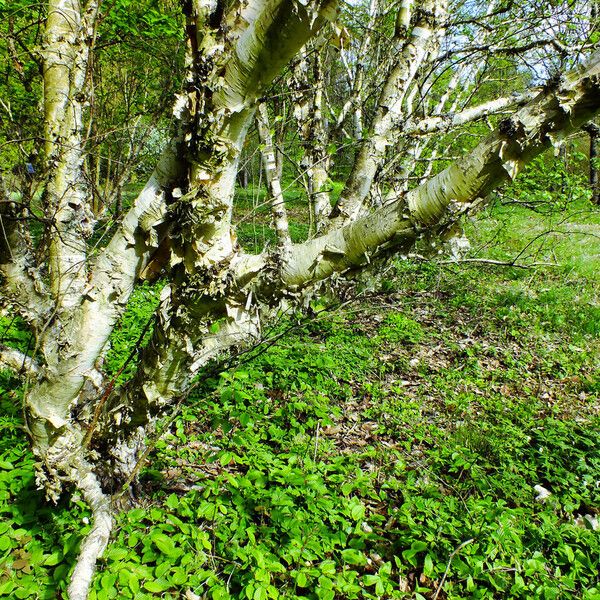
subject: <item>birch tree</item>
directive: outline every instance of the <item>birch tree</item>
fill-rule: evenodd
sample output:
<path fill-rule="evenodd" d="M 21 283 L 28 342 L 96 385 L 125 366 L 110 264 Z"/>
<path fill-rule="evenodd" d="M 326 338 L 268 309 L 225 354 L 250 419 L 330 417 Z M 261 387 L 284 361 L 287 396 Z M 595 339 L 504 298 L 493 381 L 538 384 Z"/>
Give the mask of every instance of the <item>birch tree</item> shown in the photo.
<path fill-rule="evenodd" d="M 148 437 L 155 431 L 159 419 L 181 402 L 205 366 L 239 347 L 261 341 L 261 325 L 283 305 L 300 305 L 318 284 L 376 266 L 379 259 L 408 251 L 419 238 L 481 204 L 492 190 L 515 177 L 527 162 L 591 120 L 600 108 L 600 56 L 590 43 L 569 59 L 573 68 L 515 99 L 496 98 L 469 109 L 454 101 L 452 84 L 448 96 L 428 97 L 433 65 L 453 49 L 445 45 L 452 19 L 462 20 L 459 9 L 443 0 L 396 3 L 384 80 L 374 81 L 366 129 L 338 204 L 328 212 L 319 207 L 320 230 L 303 242 L 291 243 L 285 201 L 274 165 L 274 147 L 264 106 L 258 113 L 278 243 L 257 253 L 248 252 L 237 241 L 233 219 L 236 178 L 242 147 L 272 83 L 311 40 L 338 26 L 336 0 L 257 0 L 223 3 L 201 0 L 185 0 L 181 5 L 187 49 L 183 88 L 173 102 L 173 134 L 146 183 L 105 243 L 98 248 L 89 242 L 96 229 L 92 191 L 85 176 L 90 98 L 90 63 L 94 54 L 94 34 L 104 7 L 94 0 L 47 0 L 44 35 L 39 51 L 43 61 L 44 155 L 44 202 L 36 215 L 9 189 L 2 189 L 0 244 L 3 307 L 20 313 L 36 337 L 33 356 L 24 356 L 9 348 L 0 348 L 3 364 L 28 371 L 24 407 L 26 426 L 37 461 L 38 481 L 51 501 L 76 489 L 90 506 L 93 518 L 68 589 L 71 600 L 86 598 L 97 560 L 109 542 L 113 520 L 110 493 L 135 476 Z M 149 272 L 162 273 L 165 283 L 154 319 L 152 338 L 140 355 L 133 378 L 119 388 L 103 374 L 102 361 L 111 333 L 127 306 L 133 290 Z M 385 163 L 408 151 L 406 140 L 459 126 L 485 115 L 506 111 L 494 129 L 469 150 L 418 185 L 406 186 L 385 175 Z M 415 110 L 420 93 L 431 108 L 427 115 Z M 374 189 L 386 190 L 385 201 L 373 201 Z M 374 20 L 382 9 L 374 2 L 368 12 Z M 497 52 L 513 52 L 507 38 Z M 490 4 L 481 19 L 501 10 Z M 558 49 L 544 37 L 538 47 Z M 351 102 L 363 93 L 351 86 Z M 30 235 L 40 222 L 44 235 Z M 493 42 L 482 39 L 488 51 Z"/>

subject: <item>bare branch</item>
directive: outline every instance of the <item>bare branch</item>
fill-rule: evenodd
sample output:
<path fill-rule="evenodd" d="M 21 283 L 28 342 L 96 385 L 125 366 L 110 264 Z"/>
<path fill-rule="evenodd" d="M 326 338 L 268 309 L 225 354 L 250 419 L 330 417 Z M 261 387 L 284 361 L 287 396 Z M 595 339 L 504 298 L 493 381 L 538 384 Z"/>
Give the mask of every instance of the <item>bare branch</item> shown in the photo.
<path fill-rule="evenodd" d="M 471 107 L 459 112 L 430 117 L 413 123 L 409 123 L 403 131 L 406 135 L 410 135 L 419 136 L 441 131 L 446 131 L 452 128 L 464 125 L 504 111 L 508 108 L 524 105 L 531 100 L 537 95 L 538 91 L 528 91 L 521 94 L 496 99 L 477 106 Z"/>
<path fill-rule="evenodd" d="M 443 54 L 438 57 L 438 62 L 441 63 L 460 54 L 467 55 L 484 54 L 488 56 L 493 55 L 518 56 L 537 48 L 545 48 L 550 47 L 563 56 L 568 56 L 586 50 L 596 49 L 597 44 L 588 44 L 573 46 L 566 46 L 554 37 L 552 38 L 543 38 L 529 41 L 528 43 L 520 45 L 511 45 L 483 44 L 466 46 L 459 49 L 454 49 Z"/>
<path fill-rule="evenodd" d="M 539 267 L 561 267 L 562 265 L 558 263 L 552 262 L 519 263 L 515 261 L 504 261 L 491 259 L 475 258 L 464 258 L 462 259 L 456 259 L 437 261 L 440 264 L 475 264 L 499 266 L 517 268 L 526 270 L 527 269 Z"/>

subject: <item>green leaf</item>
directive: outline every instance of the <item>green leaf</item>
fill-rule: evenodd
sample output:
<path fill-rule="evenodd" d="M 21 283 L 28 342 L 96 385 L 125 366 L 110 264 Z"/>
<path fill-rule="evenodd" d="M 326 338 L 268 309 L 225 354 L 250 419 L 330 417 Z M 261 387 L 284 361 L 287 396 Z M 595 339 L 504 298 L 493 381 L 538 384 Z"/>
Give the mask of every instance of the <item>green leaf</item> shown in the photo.
<path fill-rule="evenodd" d="M 113 590 L 117 579 L 117 575 L 113 573 L 104 573 L 100 580 L 102 588 L 106 590 Z"/>
<path fill-rule="evenodd" d="M 151 539 L 156 546 L 160 551 L 162 553 L 170 557 L 176 557 L 181 554 L 181 550 L 175 547 L 174 542 L 166 535 L 162 533 L 158 532 L 153 532 L 151 535 Z"/>
<path fill-rule="evenodd" d="M 154 580 L 148 581 L 144 583 L 144 588 L 149 591 L 155 593 L 159 593 L 164 591 L 170 588 L 171 584 L 167 581 L 163 579 L 158 579 Z"/>
<path fill-rule="evenodd" d="M 570 563 L 574 563 L 575 556 L 573 551 L 571 547 L 567 545 L 564 545 L 563 547 L 562 545 L 562 549 Z"/>
<path fill-rule="evenodd" d="M 342 557 L 345 563 L 356 565 L 362 565 L 366 564 L 366 556 L 361 552 L 357 550 L 349 548 L 342 551 Z"/>
<path fill-rule="evenodd" d="M 157 578 L 163 578 L 164 575 L 169 571 L 171 567 L 170 563 L 165 561 L 158 564 L 155 570 L 155 574 Z"/>
<path fill-rule="evenodd" d="M 364 517 L 365 511 L 364 506 L 360 504 L 355 504 L 351 509 L 351 516 L 356 522 Z"/>
<path fill-rule="evenodd" d="M 221 466 L 226 466 L 230 464 L 233 459 L 233 454 L 230 452 L 225 452 L 221 453 L 219 460 Z"/>
<path fill-rule="evenodd" d="M 188 577 L 187 573 L 181 568 L 177 568 L 170 577 L 171 581 L 178 586 L 182 585 L 187 582 Z"/>
<path fill-rule="evenodd" d="M 112 560 L 117 561 L 121 561 L 127 557 L 129 553 L 129 551 L 123 548 L 110 548 L 106 555 L 106 557 Z"/>
<path fill-rule="evenodd" d="M 43 563 L 43 564 L 47 566 L 53 566 L 58 564 L 62 559 L 62 554 L 58 552 L 54 552 L 46 557 Z"/>
<path fill-rule="evenodd" d="M 132 574 L 130 574 L 127 585 L 134 595 L 138 594 L 140 590 L 140 586 L 139 581 L 136 575 Z"/>
<path fill-rule="evenodd" d="M 173 493 L 167 499 L 166 503 L 165 503 L 167 507 L 173 510 L 177 508 L 179 505 L 179 499 L 177 495 Z"/>
<path fill-rule="evenodd" d="M 15 586 L 14 582 L 10 580 L 9 580 L 2 583 L 0 583 L 0 595 L 5 595 L 10 594 L 13 590 Z"/>
<path fill-rule="evenodd" d="M 427 554 L 425 558 L 423 571 L 424 575 L 428 577 L 432 577 L 434 570 L 434 566 L 432 558 L 430 554 Z"/>
<path fill-rule="evenodd" d="M 221 586 L 219 587 L 215 587 L 213 588 L 211 593 L 212 597 L 213 600 L 226 600 L 230 598 L 231 597 L 227 590 L 227 588 Z"/>
<path fill-rule="evenodd" d="M 253 600 L 267 600 L 267 593 L 266 589 L 262 586 L 258 586 L 255 590 L 253 596 Z"/>
<path fill-rule="evenodd" d="M 335 563 L 333 560 L 325 560 L 320 563 L 319 568 L 321 572 L 322 573 L 326 575 L 331 575 L 335 574 L 336 570 Z"/>

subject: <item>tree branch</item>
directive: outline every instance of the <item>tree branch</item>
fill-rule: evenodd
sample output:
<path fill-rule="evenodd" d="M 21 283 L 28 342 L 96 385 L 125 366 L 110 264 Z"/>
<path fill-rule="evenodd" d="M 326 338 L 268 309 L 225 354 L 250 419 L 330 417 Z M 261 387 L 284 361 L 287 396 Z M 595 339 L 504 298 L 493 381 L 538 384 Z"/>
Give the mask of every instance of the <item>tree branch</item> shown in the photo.
<path fill-rule="evenodd" d="M 369 262 L 371 257 L 390 251 L 407 250 L 424 231 L 436 225 L 447 215 L 454 217 L 479 203 L 495 188 L 504 182 L 515 177 L 525 164 L 553 144 L 556 140 L 579 128 L 600 110 L 600 53 L 596 53 L 580 73 L 572 73 L 556 85 L 548 87 L 526 106 L 500 124 L 499 128 L 469 154 L 405 196 L 347 225 L 331 231 L 327 234 L 292 247 L 290 258 L 282 270 L 283 285 L 288 289 L 300 289 L 325 278 L 336 272 L 349 271 Z M 269 257 L 264 253 L 257 257 L 242 257 L 236 268 L 239 285 L 253 289 L 258 295 L 267 282 L 261 274 Z"/>
<path fill-rule="evenodd" d="M 413 123 L 409 123 L 403 131 L 404 134 L 412 136 L 420 136 L 441 131 L 446 131 L 452 128 L 464 125 L 503 111 L 509 108 L 517 106 L 522 106 L 533 99 L 537 95 L 538 91 L 528 91 L 521 94 L 497 99 L 454 113 L 443 114 L 438 116 L 429 117 Z"/>
<path fill-rule="evenodd" d="M 459 49 L 453 49 L 439 56 L 437 60 L 440 64 L 458 54 L 467 54 L 471 55 L 476 54 L 516 56 L 537 48 L 552 47 L 558 53 L 564 56 L 571 55 L 585 50 L 589 50 L 597 48 L 597 44 L 589 44 L 574 46 L 567 46 L 563 44 L 556 38 L 540 38 L 521 45 L 511 45 L 503 46 L 495 44 L 479 44 L 467 46 Z"/>
<path fill-rule="evenodd" d="M 29 394 L 26 407 L 31 417 L 29 424 L 36 452 L 43 457 L 63 442 L 59 433 L 70 420 L 70 409 L 77 400 L 88 372 L 92 371 L 118 318 L 123 313 L 141 266 L 147 258 L 149 249 L 156 248 L 161 237 L 167 233 L 170 219 L 179 226 L 179 237 L 172 231 L 172 247 L 184 253 L 171 253 L 172 265 L 183 262 L 191 271 L 209 269 L 212 260 L 222 260 L 232 253 L 232 246 L 226 206 L 230 203 L 241 145 L 254 112 L 254 104 L 279 71 L 333 12 L 335 0 L 324 0 L 304 6 L 292 0 L 262 0 L 235 6 L 242 11 L 235 30 L 223 29 L 220 33 L 229 35 L 224 49 L 211 34 L 202 39 L 207 43 L 209 74 L 195 73 L 206 86 L 194 88 L 206 97 L 194 96 L 200 100 L 207 100 L 202 127 L 190 129 L 192 143 L 185 147 L 182 165 L 182 142 L 177 140 L 164 152 L 159 165 L 104 251 L 99 254 L 84 290 L 80 308 L 72 313 L 61 335 L 68 341 L 52 380 L 44 381 Z M 207 333 L 203 321 L 192 327 L 193 316 L 182 318 L 195 308 L 186 304 L 191 286 L 182 292 L 174 286 L 165 290 L 155 335 L 162 343 L 150 345 L 139 369 L 147 369 L 147 383 L 135 391 L 153 397 L 155 380 L 159 389 L 166 378 L 166 390 L 176 390 L 178 378 L 188 379 L 187 369 L 195 353 L 189 345 Z M 176 200 L 167 213 L 167 188 L 179 180 L 190 185 L 190 190 Z M 193 116 L 191 98 L 185 94 L 176 107 L 179 117 Z M 190 221 L 177 218 L 178 209 L 189 211 Z M 213 199 L 218 203 L 214 214 L 209 204 Z M 228 305 L 227 310 L 239 310 Z"/>
<path fill-rule="evenodd" d="M 38 376 L 42 370 L 39 364 L 27 355 L 17 350 L 4 345 L 0 343 L 0 368 L 3 366 L 19 373 L 25 373 L 34 376 Z"/>

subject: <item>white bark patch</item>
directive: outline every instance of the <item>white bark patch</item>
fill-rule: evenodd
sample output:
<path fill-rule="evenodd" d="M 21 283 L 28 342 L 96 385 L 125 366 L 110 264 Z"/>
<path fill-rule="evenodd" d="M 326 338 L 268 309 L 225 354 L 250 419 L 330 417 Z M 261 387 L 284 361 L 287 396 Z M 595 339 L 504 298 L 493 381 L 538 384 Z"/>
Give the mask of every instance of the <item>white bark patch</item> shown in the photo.
<path fill-rule="evenodd" d="M 512 181 L 520 171 L 521 166 L 520 161 L 513 158 L 507 158 L 507 151 L 510 145 L 508 142 L 503 142 L 500 148 L 499 155 L 502 160 L 502 165 L 504 169 Z"/>
<path fill-rule="evenodd" d="M 451 255 L 454 260 L 459 260 L 465 256 L 470 249 L 471 245 L 467 237 L 463 234 L 454 236 L 447 240 Z"/>
<path fill-rule="evenodd" d="M 537 495 L 535 498 L 536 501 L 542 503 L 546 501 L 552 494 L 549 490 L 538 484 L 534 486 L 534 491 L 535 491 Z"/>
<path fill-rule="evenodd" d="M 84 474 L 85 468 L 92 469 L 88 464 L 81 461 L 73 471 L 72 476 L 82 494 L 84 499 L 92 509 L 92 527 L 81 546 L 80 553 L 68 587 L 68 595 L 70 600 L 87 600 L 89 588 L 96 569 L 97 560 L 102 556 L 108 544 L 113 525 L 113 521 L 109 498 L 104 494 L 96 477 L 90 470 Z"/>

